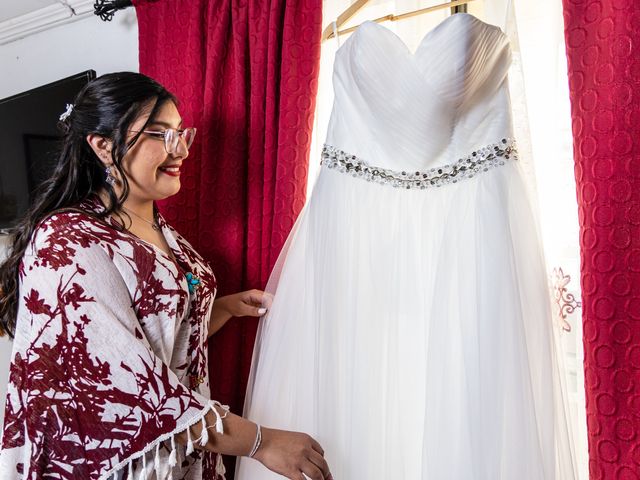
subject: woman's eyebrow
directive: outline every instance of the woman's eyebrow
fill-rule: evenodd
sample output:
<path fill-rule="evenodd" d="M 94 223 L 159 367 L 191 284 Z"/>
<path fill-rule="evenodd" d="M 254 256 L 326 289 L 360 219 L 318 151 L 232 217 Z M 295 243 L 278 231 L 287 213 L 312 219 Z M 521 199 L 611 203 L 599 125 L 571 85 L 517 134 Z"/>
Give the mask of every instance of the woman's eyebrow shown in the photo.
<path fill-rule="evenodd" d="M 149 126 L 154 125 L 162 126 L 166 128 L 178 128 L 182 127 L 183 122 L 182 119 L 181 120 L 177 127 L 173 127 L 170 123 L 158 120 L 155 120 L 149 123 Z"/>

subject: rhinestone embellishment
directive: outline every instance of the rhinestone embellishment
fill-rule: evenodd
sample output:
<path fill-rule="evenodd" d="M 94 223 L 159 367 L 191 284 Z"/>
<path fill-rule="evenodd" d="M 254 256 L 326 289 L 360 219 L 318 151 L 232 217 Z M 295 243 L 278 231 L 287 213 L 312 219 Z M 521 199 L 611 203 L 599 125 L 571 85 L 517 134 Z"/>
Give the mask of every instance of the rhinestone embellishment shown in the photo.
<path fill-rule="evenodd" d="M 427 189 L 457 182 L 463 179 L 472 178 L 477 174 L 502 165 L 508 160 L 517 160 L 517 150 L 515 140 L 511 138 L 506 138 L 497 143 L 488 145 L 477 150 L 451 164 L 444 165 L 421 172 L 396 171 L 373 166 L 359 158 L 330 145 L 324 144 L 320 163 L 328 168 L 376 183 L 388 185 L 396 188 L 413 189 Z"/>

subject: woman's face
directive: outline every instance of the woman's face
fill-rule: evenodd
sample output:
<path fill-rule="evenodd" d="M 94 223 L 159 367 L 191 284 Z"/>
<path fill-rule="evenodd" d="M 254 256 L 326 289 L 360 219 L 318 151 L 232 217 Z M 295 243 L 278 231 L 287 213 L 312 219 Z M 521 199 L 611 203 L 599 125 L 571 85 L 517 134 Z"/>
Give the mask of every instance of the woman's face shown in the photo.
<path fill-rule="evenodd" d="M 130 189 L 128 200 L 142 204 L 148 201 L 160 200 L 176 194 L 180 188 L 180 168 L 189 154 L 184 139 L 180 139 L 176 151 L 171 154 L 167 153 L 163 138 L 148 134 L 142 133 L 135 144 L 127 153 L 122 160 L 122 167 L 127 177 Z M 163 131 L 169 128 L 182 129 L 182 119 L 173 101 L 167 101 L 159 108 L 155 117 L 143 130 L 150 131 Z M 142 130 L 149 115 L 148 111 L 130 125 L 129 139 L 136 135 L 137 131 Z"/>

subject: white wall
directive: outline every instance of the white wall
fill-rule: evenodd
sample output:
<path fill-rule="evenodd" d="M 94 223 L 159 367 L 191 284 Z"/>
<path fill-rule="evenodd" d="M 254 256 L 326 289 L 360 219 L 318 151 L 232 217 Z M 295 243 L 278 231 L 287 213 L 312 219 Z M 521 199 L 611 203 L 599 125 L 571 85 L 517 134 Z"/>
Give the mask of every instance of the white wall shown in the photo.
<path fill-rule="evenodd" d="M 103 22 L 98 17 L 92 16 L 0 46 L 0 99 L 89 69 L 95 69 L 98 75 L 115 71 L 138 71 L 138 32 L 135 11 L 131 8 L 117 13 L 111 22 Z"/>
<path fill-rule="evenodd" d="M 98 75 L 115 71 L 138 71 L 138 31 L 135 11 L 131 8 L 125 11 L 118 12 L 111 22 L 104 22 L 92 15 L 72 23 L 67 24 L 0 46 L 0 99 L 58 80 L 89 69 L 95 70 Z M 11 343 L 5 338 L 0 338 L 0 425 L 2 425 Z M 6 237 L 0 236 L 0 259 L 6 254 Z"/>

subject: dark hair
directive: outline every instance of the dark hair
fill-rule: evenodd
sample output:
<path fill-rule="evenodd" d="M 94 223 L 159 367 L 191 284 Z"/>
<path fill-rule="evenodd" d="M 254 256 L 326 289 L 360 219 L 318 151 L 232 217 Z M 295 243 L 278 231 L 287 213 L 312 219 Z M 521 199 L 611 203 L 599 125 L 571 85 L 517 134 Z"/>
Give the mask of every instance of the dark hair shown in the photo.
<path fill-rule="evenodd" d="M 0 336 L 6 333 L 13 339 L 15 332 L 19 294 L 19 269 L 23 255 L 35 230 L 43 220 L 60 211 L 77 208 L 80 203 L 103 190 L 108 192 L 109 200 L 104 211 L 98 215 L 101 219 L 114 212 L 119 212 L 128 195 L 129 186 L 120 163 L 127 152 L 136 142 L 142 133 L 138 133 L 127 142 L 128 133 L 132 123 L 150 108 L 150 114 L 142 130 L 152 121 L 160 108 L 168 101 L 177 102 L 176 98 L 156 81 L 142 74 L 130 72 L 120 72 L 103 75 L 89 82 L 77 95 L 70 114 L 58 123 L 63 133 L 58 161 L 51 178 L 39 188 L 34 201 L 25 215 L 10 232 L 11 237 L 9 256 L 0 266 Z M 111 159 L 122 182 L 122 194 L 118 197 L 112 186 L 106 181 L 105 166 L 92 149 L 87 140 L 88 134 L 97 134 L 112 141 Z"/>

